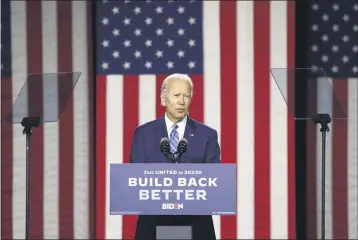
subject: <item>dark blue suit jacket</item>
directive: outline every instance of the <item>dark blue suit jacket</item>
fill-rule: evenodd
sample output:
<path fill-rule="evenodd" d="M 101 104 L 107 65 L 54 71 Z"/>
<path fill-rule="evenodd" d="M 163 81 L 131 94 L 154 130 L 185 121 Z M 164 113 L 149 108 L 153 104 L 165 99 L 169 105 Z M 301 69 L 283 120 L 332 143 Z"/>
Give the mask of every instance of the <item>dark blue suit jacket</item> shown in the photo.
<path fill-rule="evenodd" d="M 135 240 L 147 240 L 156 239 L 156 226 L 162 226 L 166 225 L 175 226 L 192 226 L 193 240 L 212 240 L 216 239 L 212 216 L 196 216 L 192 215 L 176 216 L 147 216 L 139 216 L 137 224 Z M 188 115 L 184 136 L 188 141 L 187 151 L 181 155 L 180 163 L 220 163 L 220 148 L 218 142 L 218 138 L 217 131 L 199 122 L 191 119 Z M 147 123 L 136 128 L 133 138 L 130 156 L 130 163 L 169 163 L 168 160 L 160 150 L 160 140 L 164 137 L 168 137 L 164 115 L 161 118 Z"/>
<path fill-rule="evenodd" d="M 181 155 L 181 163 L 220 163 L 220 148 L 218 142 L 218 138 L 217 131 L 199 122 L 192 119 L 188 115 L 184 136 L 188 141 L 187 151 Z M 169 162 L 160 150 L 160 140 L 164 137 L 168 137 L 168 135 L 164 115 L 161 118 L 144 124 L 136 128 L 133 138 L 130 159 L 130 163 L 164 163 Z"/>

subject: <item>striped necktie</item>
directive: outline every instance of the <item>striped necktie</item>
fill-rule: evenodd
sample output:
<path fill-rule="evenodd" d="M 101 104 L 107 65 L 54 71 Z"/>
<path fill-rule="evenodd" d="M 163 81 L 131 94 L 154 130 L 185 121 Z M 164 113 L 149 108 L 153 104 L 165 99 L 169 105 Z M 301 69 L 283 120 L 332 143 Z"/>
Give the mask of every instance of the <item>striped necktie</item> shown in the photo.
<path fill-rule="evenodd" d="M 170 135 L 170 143 L 171 153 L 174 154 L 177 150 L 177 148 L 179 141 L 178 131 L 177 133 L 178 126 L 174 124 L 173 129 Z"/>

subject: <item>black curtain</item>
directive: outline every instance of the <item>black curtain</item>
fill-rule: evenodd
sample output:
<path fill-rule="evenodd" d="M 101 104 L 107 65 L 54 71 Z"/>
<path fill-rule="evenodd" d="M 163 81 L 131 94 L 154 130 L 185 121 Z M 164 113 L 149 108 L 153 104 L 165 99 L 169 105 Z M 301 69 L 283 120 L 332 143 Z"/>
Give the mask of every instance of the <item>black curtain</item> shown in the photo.
<path fill-rule="evenodd" d="M 306 125 L 309 124 L 305 121 L 295 121 L 295 158 L 296 192 L 296 239 L 307 239 L 307 228 L 306 224 L 307 220 L 307 191 L 306 164 L 307 166 L 306 158 L 307 154 L 306 143 Z M 295 68 L 308 68 L 307 63 L 308 37 L 307 33 L 309 21 L 307 14 L 309 5 L 308 2 L 300 2 L 296 1 L 295 20 L 296 24 L 295 31 Z M 307 77 L 303 71 L 296 71 L 295 78 L 295 114 L 302 116 L 307 112 L 306 105 L 307 98 L 301 97 L 308 92 L 306 92 L 307 86 Z"/>

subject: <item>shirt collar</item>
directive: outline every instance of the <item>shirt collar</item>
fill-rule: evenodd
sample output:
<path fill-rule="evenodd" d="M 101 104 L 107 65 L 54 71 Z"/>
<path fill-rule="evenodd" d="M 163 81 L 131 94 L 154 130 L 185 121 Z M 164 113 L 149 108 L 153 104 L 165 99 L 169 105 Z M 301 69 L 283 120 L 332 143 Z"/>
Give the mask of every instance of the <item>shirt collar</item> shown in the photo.
<path fill-rule="evenodd" d="M 175 124 L 168 118 L 166 112 L 165 114 L 165 121 L 168 133 L 170 133 L 171 130 Z M 183 120 L 179 121 L 181 122 L 175 123 L 178 125 L 178 129 L 185 129 L 186 124 L 187 120 L 187 115 L 186 115 Z"/>

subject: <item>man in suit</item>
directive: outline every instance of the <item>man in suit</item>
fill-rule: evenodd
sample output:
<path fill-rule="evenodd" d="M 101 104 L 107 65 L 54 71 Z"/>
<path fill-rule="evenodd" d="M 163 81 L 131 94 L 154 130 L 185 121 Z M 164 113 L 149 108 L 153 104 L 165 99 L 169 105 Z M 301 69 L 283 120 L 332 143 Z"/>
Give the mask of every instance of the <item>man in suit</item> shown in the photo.
<path fill-rule="evenodd" d="M 130 157 L 130 163 L 170 163 L 166 157 L 160 150 L 160 142 L 163 137 L 167 137 L 170 141 L 171 152 L 175 151 L 178 143 L 181 138 L 185 137 L 188 142 L 187 151 L 181 155 L 180 163 L 220 163 L 220 148 L 218 142 L 218 138 L 217 131 L 201 123 L 190 118 L 188 114 L 193 95 L 193 84 L 189 76 L 181 74 L 172 74 L 165 79 L 162 84 L 160 97 L 161 103 L 166 109 L 165 115 L 160 118 L 137 127 L 134 133 Z M 156 226 L 162 226 L 166 225 L 175 226 L 192 226 L 193 232 L 193 239 L 204 239 L 208 240 L 212 239 L 216 239 L 212 218 L 212 216 L 193 216 L 139 216 L 137 224 L 136 235 L 136 240 L 145 239 L 156 239 Z"/>

